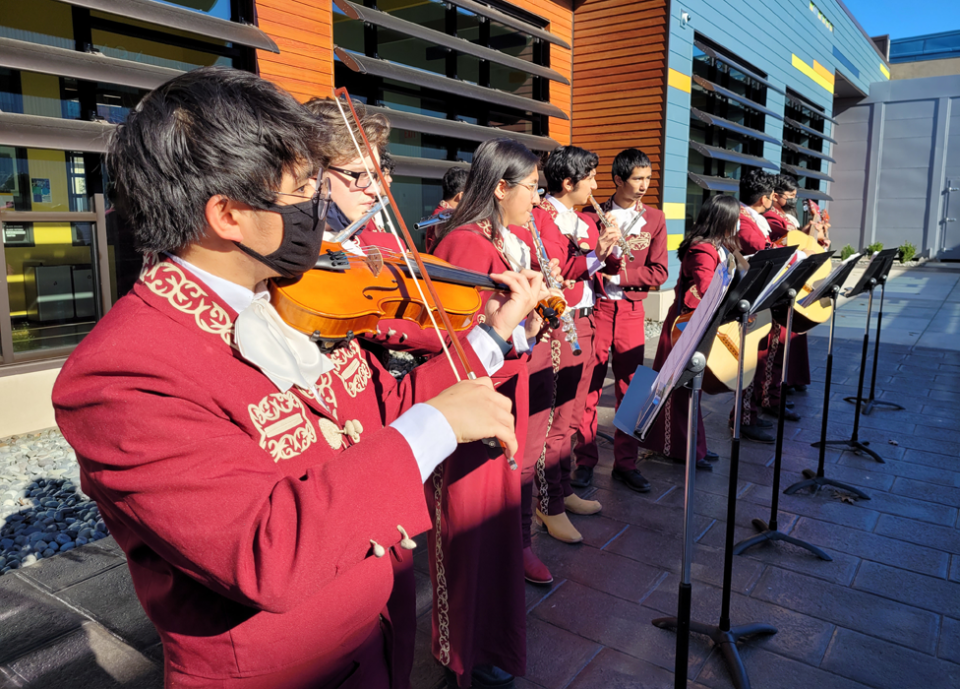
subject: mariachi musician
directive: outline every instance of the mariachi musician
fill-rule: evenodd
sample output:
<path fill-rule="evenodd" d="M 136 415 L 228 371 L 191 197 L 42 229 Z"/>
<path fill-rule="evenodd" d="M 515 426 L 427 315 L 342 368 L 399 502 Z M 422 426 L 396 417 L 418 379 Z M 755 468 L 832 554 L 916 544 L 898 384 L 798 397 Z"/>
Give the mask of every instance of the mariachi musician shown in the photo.
<path fill-rule="evenodd" d="M 435 217 L 443 213 L 450 213 L 456 209 L 463 197 L 465 184 L 470 170 L 462 165 L 451 166 L 445 173 L 441 181 L 442 193 L 442 198 L 430 217 Z M 436 233 L 437 225 L 431 224 L 424 229 L 424 245 L 427 252 L 431 254 L 436 242 Z"/>
<path fill-rule="evenodd" d="M 440 359 L 424 365 L 400 386 L 354 343 L 323 350 L 278 319 L 264 282 L 279 277 L 294 279 L 315 265 L 322 241 L 321 222 L 329 202 L 316 173 L 324 158 L 324 131 L 289 94 L 247 72 L 212 66 L 180 75 L 146 96 L 114 135 L 107 158 L 115 202 L 142 249 L 153 253 L 138 282 L 80 344 L 65 365 L 52 393 L 58 424 L 78 455 L 83 490 L 93 497 L 126 556 L 138 597 L 162 637 L 166 687 L 292 688 L 330 686 L 383 689 L 401 684 L 388 665 L 393 638 L 416 630 L 392 627 L 386 603 L 394 584 L 391 558 L 432 523 L 423 501 L 423 483 L 458 443 L 494 436 L 516 451 L 510 403 L 485 380 L 453 384 L 453 371 Z M 496 278 L 511 288 L 510 297 L 492 297 L 485 307 L 487 329 L 474 329 L 463 339 L 468 358 L 478 370 L 496 371 L 514 329 L 537 301 L 541 276 L 506 273 Z"/>

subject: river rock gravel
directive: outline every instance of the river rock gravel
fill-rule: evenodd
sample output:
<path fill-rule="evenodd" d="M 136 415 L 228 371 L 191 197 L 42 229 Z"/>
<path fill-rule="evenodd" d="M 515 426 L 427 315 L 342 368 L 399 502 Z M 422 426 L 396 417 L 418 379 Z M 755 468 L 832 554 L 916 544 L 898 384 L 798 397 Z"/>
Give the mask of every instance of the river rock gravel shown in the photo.
<path fill-rule="evenodd" d="M 75 453 L 57 429 L 0 439 L 0 575 L 107 536 L 108 532 L 96 505 L 79 488 L 79 469 Z"/>

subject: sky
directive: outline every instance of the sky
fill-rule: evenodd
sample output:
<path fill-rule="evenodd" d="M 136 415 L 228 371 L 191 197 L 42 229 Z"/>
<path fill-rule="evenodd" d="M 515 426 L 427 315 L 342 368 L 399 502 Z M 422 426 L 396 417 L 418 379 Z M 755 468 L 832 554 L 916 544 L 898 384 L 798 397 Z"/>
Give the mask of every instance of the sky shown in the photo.
<path fill-rule="evenodd" d="M 960 30 L 960 3 L 956 0 L 910 0 L 906 3 L 902 0 L 842 0 L 870 36 L 890 35 L 891 39 L 906 38 L 920 35 Z"/>

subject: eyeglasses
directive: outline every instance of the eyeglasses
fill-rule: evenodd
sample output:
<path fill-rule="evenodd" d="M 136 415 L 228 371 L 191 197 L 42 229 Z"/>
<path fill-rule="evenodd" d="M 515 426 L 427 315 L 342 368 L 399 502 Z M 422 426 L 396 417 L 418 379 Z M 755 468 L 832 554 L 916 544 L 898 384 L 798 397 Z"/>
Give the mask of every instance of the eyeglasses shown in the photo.
<path fill-rule="evenodd" d="M 331 166 L 326 169 L 334 171 L 352 178 L 357 189 L 362 190 L 366 189 L 371 186 L 372 180 L 370 176 L 366 171 L 358 172 Z"/>
<path fill-rule="evenodd" d="M 320 220 L 324 219 L 332 202 L 330 180 L 322 178 L 322 169 L 317 172 L 316 177 L 311 177 L 303 186 L 293 192 L 283 192 L 273 191 L 278 196 L 286 196 L 296 198 L 301 202 L 309 200 L 313 203 L 315 217 Z"/>
<path fill-rule="evenodd" d="M 522 186 L 527 188 L 532 194 L 534 193 L 541 196 L 544 192 L 543 188 L 538 188 L 538 184 L 534 183 L 527 184 L 523 183 L 517 183 L 516 187 L 517 186 Z"/>

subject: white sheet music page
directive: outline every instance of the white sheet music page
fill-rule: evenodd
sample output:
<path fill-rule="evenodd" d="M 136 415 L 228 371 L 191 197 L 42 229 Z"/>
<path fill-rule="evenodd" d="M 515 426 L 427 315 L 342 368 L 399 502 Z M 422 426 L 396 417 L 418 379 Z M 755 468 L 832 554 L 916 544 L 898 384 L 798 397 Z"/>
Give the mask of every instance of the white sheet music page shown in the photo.
<path fill-rule="evenodd" d="M 673 388 L 682 375 L 700 343 L 716 310 L 722 301 L 731 283 L 732 273 L 726 262 L 721 262 L 717 267 L 710 285 L 670 353 L 650 390 L 649 395 L 639 414 L 636 428 L 641 437 L 645 437 Z M 665 328 L 673 324 L 664 324 Z"/>

